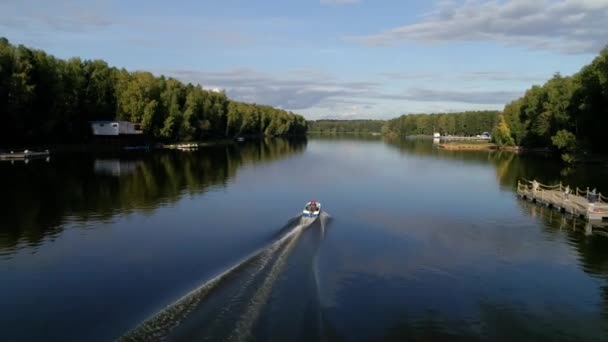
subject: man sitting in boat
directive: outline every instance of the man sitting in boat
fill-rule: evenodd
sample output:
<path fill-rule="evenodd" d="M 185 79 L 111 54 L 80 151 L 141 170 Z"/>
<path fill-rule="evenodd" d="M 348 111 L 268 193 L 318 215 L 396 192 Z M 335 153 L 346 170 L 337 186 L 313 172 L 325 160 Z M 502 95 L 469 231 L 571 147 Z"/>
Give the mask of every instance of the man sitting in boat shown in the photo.
<path fill-rule="evenodd" d="M 312 200 L 310 204 L 309 211 L 314 213 L 314 212 L 318 211 L 318 206 L 316 202 L 316 201 Z"/>

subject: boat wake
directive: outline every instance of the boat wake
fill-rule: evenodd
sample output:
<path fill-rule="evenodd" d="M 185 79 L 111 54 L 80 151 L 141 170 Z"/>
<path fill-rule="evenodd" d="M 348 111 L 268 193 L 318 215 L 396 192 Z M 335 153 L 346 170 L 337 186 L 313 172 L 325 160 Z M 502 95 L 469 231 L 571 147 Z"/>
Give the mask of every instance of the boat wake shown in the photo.
<path fill-rule="evenodd" d="M 284 271 L 288 260 L 303 233 L 312 223 L 297 217 L 288 222 L 287 226 L 280 230 L 282 234 L 269 245 L 253 253 L 231 267 L 202 284 L 119 338 L 120 341 L 165 340 L 186 340 L 199 339 L 240 341 L 250 339 L 252 331 L 267 303 L 277 280 Z M 325 236 L 325 227 L 330 215 L 323 213 L 318 221 L 321 229 L 321 235 Z M 313 269 L 318 296 L 319 289 L 316 251 L 315 253 Z"/>

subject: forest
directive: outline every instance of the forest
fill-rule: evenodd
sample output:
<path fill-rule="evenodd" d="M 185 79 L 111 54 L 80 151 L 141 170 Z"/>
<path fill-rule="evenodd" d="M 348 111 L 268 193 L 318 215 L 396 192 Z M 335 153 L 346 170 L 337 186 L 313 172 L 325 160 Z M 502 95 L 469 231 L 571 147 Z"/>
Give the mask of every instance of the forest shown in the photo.
<path fill-rule="evenodd" d="M 608 48 L 605 48 L 589 65 L 585 66 L 577 73 L 568 77 L 556 74 L 543 85 L 536 85 L 526 91 L 524 96 L 506 105 L 496 128 L 495 136 L 500 143 L 534 147 L 551 147 L 560 151 L 564 160 L 568 162 L 585 153 L 608 154 L 608 145 L 605 140 L 608 123 Z"/>
<path fill-rule="evenodd" d="M 308 132 L 313 133 L 348 133 L 361 134 L 380 133 L 385 123 L 385 120 L 318 120 L 316 121 L 308 121 Z"/>
<path fill-rule="evenodd" d="M 206 90 L 200 85 L 186 84 L 174 79 L 139 71 L 132 72 L 110 66 L 102 60 L 58 59 L 40 50 L 31 49 L 22 45 L 14 46 L 5 37 L 0 39 L 0 147 L 23 144 L 82 143 L 91 135 L 90 120 L 123 120 L 140 123 L 148 136 L 161 141 L 183 141 L 242 135 L 262 135 L 273 136 L 306 134 L 306 120 L 300 115 L 268 106 L 238 102 L 228 99 L 225 93 Z"/>
<path fill-rule="evenodd" d="M 386 134 L 402 136 L 405 135 L 431 135 L 436 132 L 442 135 L 451 135 L 474 136 L 486 132 L 491 132 L 497 124 L 498 115 L 498 111 L 472 111 L 468 112 L 443 114 L 413 114 L 403 115 L 397 118 L 387 121 L 384 131 Z"/>

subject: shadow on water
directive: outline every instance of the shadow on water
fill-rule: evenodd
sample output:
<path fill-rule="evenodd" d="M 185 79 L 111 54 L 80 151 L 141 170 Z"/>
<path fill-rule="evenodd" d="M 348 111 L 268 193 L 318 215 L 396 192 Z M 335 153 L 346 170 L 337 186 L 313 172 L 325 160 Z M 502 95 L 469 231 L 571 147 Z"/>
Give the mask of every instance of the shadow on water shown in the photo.
<path fill-rule="evenodd" d="M 490 165 L 494 168 L 498 185 L 505 191 L 511 193 L 523 213 L 539 221 L 542 232 L 548 240 L 557 241 L 562 240 L 576 253 L 580 269 L 598 281 L 601 301 L 602 319 L 591 314 L 587 317 L 548 317 L 544 314 L 527 313 L 530 316 L 522 316 L 523 311 L 516 307 L 509 307 L 502 303 L 481 303 L 479 309 L 480 314 L 478 322 L 457 322 L 447 321 L 439 315 L 431 312 L 425 317 L 405 317 L 386 331 L 385 335 L 373 340 L 387 341 L 468 340 L 542 340 L 562 336 L 567 340 L 576 340 L 575 337 L 593 339 L 598 336 L 598 331 L 608 334 L 608 326 L 605 320 L 608 316 L 608 250 L 606 246 L 608 239 L 608 230 L 605 225 L 589 224 L 586 220 L 559 213 L 555 210 L 517 199 L 515 193 L 517 182 L 523 179 L 534 179 L 546 184 L 557 184 L 561 182 L 578 188 L 597 187 L 599 192 L 608 193 L 608 168 L 598 165 L 578 165 L 569 167 L 551 158 L 534 155 L 523 155 L 499 151 L 445 151 L 434 146 L 427 140 L 389 139 L 384 141 L 404 155 L 422 158 L 443 159 L 461 161 L 467 164 Z"/>
<path fill-rule="evenodd" d="M 518 203 L 522 211 L 543 223 L 544 234 L 553 239 L 564 238 L 569 246 L 570 246 L 577 252 L 579 264 L 581 268 L 584 272 L 600 279 L 604 282 L 602 289 L 603 311 L 604 317 L 608 318 L 608 249 L 605 248 L 608 241 L 608 223 L 591 223 L 583 219 L 567 214 L 558 213 L 555 209 L 542 206 L 523 200 L 519 200 Z"/>
<path fill-rule="evenodd" d="M 102 153 L 88 154 L 84 153 L 58 154 L 48 163 L 42 160 L 28 163 L 0 163 L 0 186 L 2 193 L 0 200 L 0 254 L 12 253 L 18 244 L 37 245 L 44 239 L 61 233 L 66 221 L 85 224 L 92 221 L 110 221 L 114 216 L 136 212 L 151 212 L 158 208 L 178 201 L 185 195 L 199 194 L 227 184 L 234 178 L 239 168 L 247 164 L 267 162 L 303 152 L 306 147 L 306 140 L 268 139 L 233 145 L 205 147 L 193 152 L 183 152 L 175 150 L 149 151 L 127 151 L 115 153 Z"/>
<path fill-rule="evenodd" d="M 286 226 L 281 229 L 282 235 L 267 246 L 257 251 L 215 277 L 207 281 L 135 328 L 120 338 L 121 341 L 133 341 L 167 339 L 175 341 L 206 340 L 240 341 L 254 339 L 262 339 L 270 333 L 274 336 L 283 332 L 287 334 L 283 338 L 291 340 L 299 336 L 319 338 L 322 334 L 317 258 L 318 249 L 329 225 L 330 217 L 325 214 L 312 224 L 305 224 L 300 217 L 290 220 Z M 295 322 L 301 322 L 304 326 L 301 334 L 293 335 L 293 330 L 284 328 Z M 285 317 L 272 312 L 273 320 L 268 320 L 267 310 L 282 310 L 286 307 L 290 308 Z M 303 303 L 295 303 L 311 293 L 315 295 Z M 295 320 L 294 312 L 302 312 L 305 316 Z M 285 324 L 278 323 L 282 317 L 286 319 Z M 272 307 L 276 300 L 282 305 Z M 288 267 L 292 263 L 298 267 Z M 298 305 L 304 310 L 296 310 Z M 270 298 L 274 292 L 275 298 Z"/>
<path fill-rule="evenodd" d="M 516 189 L 518 180 L 525 179 L 535 179 L 544 184 L 558 184 L 559 182 L 583 189 L 587 187 L 596 187 L 599 192 L 608 193 L 608 168 L 598 165 L 584 165 L 568 166 L 556 159 L 545 155 L 518 154 L 505 151 L 461 151 L 443 150 L 432 143 L 427 139 L 407 139 L 399 138 L 395 139 L 385 138 L 385 143 L 405 155 L 410 155 L 422 158 L 454 160 L 465 162 L 468 164 L 493 165 L 496 169 L 497 178 L 501 186 L 512 191 Z"/>

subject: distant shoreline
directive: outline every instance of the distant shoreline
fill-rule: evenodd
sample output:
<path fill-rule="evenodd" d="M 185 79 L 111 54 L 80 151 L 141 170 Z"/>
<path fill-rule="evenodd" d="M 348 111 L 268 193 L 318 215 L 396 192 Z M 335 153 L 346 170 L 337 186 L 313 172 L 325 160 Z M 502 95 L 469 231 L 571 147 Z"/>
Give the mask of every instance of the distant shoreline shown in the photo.
<path fill-rule="evenodd" d="M 439 148 L 447 150 L 473 150 L 477 151 L 482 150 L 498 150 L 501 148 L 497 145 L 492 143 L 487 143 L 446 143 L 438 144 Z M 519 151 L 519 147 L 512 150 L 515 151 Z"/>
<path fill-rule="evenodd" d="M 322 132 L 314 131 L 311 131 L 307 132 L 307 135 L 314 134 L 325 134 L 329 135 L 344 134 L 363 135 L 367 135 L 382 136 L 383 134 L 379 132 Z"/>
<path fill-rule="evenodd" d="M 461 150 L 478 151 L 482 150 L 489 151 L 507 151 L 517 153 L 544 154 L 548 154 L 554 152 L 547 148 L 528 148 L 520 146 L 500 146 L 496 144 L 492 143 L 480 142 L 476 143 L 464 142 L 448 142 L 446 143 L 438 144 L 438 147 L 447 150 Z"/>

